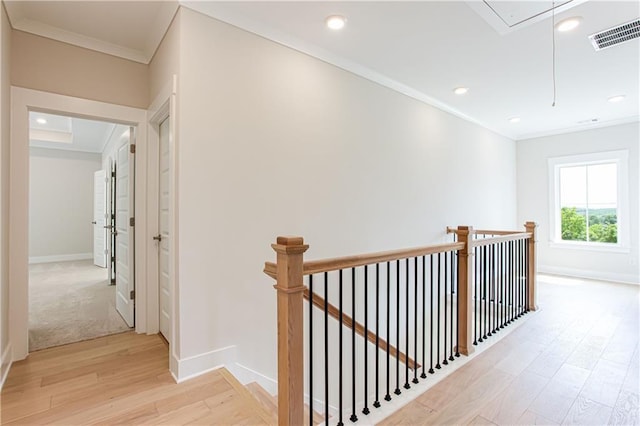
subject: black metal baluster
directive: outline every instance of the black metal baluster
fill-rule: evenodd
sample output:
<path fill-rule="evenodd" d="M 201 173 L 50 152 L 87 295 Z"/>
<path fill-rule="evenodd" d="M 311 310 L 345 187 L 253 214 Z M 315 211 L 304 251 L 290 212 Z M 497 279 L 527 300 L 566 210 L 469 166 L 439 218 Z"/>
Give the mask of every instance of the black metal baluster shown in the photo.
<path fill-rule="evenodd" d="M 500 272 L 498 278 L 499 278 L 500 298 L 500 307 L 499 320 L 500 328 L 504 328 L 504 245 L 504 241 L 498 245 L 498 268 Z"/>
<path fill-rule="evenodd" d="M 484 273 L 483 264 L 484 260 L 483 253 L 484 246 L 480 246 L 482 247 L 478 247 L 478 269 L 479 267 L 478 276 L 478 289 L 479 293 L 478 298 L 479 302 L 479 306 L 478 331 L 478 341 L 479 343 L 483 342 L 483 320 L 484 318 L 483 314 L 484 294 L 483 288 L 484 284 Z"/>
<path fill-rule="evenodd" d="M 529 260 L 529 241 L 528 238 L 525 242 L 525 310 L 528 314 L 531 308 L 529 304 L 529 288 L 530 284 L 529 279 L 529 273 L 530 269 Z"/>
<path fill-rule="evenodd" d="M 417 358 L 418 342 L 417 338 L 418 332 L 418 259 L 416 256 L 414 259 L 414 364 L 413 368 L 414 372 L 413 384 L 418 383 L 417 374 L 418 369 L 417 364 L 418 356 Z"/>
<path fill-rule="evenodd" d="M 356 356 L 356 325 L 356 269 L 352 267 L 352 313 L 352 376 L 352 413 L 349 419 L 353 422 L 356 422 L 358 419 L 356 413 Z M 365 342 L 365 350 L 366 348 L 366 341 Z M 364 338 L 366 339 L 366 333 Z"/>
<path fill-rule="evenodd" d="M 440 345 L 440 322 L 441 310 L 440 305 L 441 299 L 440 295 L 441 281 L 441 258 L 440 253 L 438 253 L 437 262 L 437 319 L 436 317 L 437 323 L 436 330 L 437 334 L 436 341 L 436 369 L 441 369 L 440 360 L 440 351 L 439 353 Z"/>
<path fill-rule="evenodd" d="M 474 286 L 475 290 L 474 297 L 475 312 L 474 321 L 474 340 L 473 345 L 478 345 L 478 336 L 479 314 L 479 290 L 478 286 L 479 266 L 479 247 L 474 247 L 474 261 L 475 265 L 474 272 Z"/>
<path fill-rule="evenodd" d="M 524 244 L 525 240 L 523 238 L 520 242 L 520 277 L 519 281 L 520 289 L 520 312 L 519 316 L 523 315 L 525 311 L 524 306 L 525 308 L 524 293 L 525 281 L 524 277 L 525 269 L 524 257 L 525 253 Z"/>
<path fill-rule="evenodd" d="M 364 407 L 362 411 L 363 414 L 368 415 L 370 411 L 368 407 L 368 266 L 365 264 L 364 269 L 364 339 L 363 343 L 364 351 Z"/>
<path fill-rule="evenodd" d="M 493 332 L 497 333 L 499 328 L 498 317 L 498 311 L 499 307 L 498 302 L 499 297 L 498 292 L 498 276 L 497 265 L 498 261 L 497 256 L 497 243 L 491 246 L 493 262 L 492 263 L 493 272 L 492 272 L 494 300 L 494 311 Z"/>
<path fill-rule="evenodd" d="M 486 341 L 487 337 L 488 307 L 488 296 L 487 291 L 488 281 L 487 260 L 488 262 L 487 255 L 487 248 L 486 244 L 483 248 L 483 281 L 482 286 L 483 284 L 484 302 L 484 328 L 483 337 Z"/>
<path fill-rule="evenodd" d="M 422 339 L 422 369 L 421 378 L 425 379 L 427 376 L 425 372 L 426 342 L 426 257 L 422 255 L 422 296 L 423 294 L 422 303 L 422 331 L 421 335 Z"/>
<path fill-rule="evenodd" d="M 400 379 L 399 373 L 400 353 L 400 312 L 400 261 L 399 258 L 396 262 L 396 388 L 394 392 L 396 395 L 400 395 L 401 393 L 399 381 Z"/>
<path fill-rule="evenodd" d="M 405 327 L 405 380 L 404 389 L 410 389 L 409 378 L 409 358 L 410 354 L 409 349 L 409 305 L 410 299 L 409 288 L 410 284 L 409 279 L 409 257 L 405 261 L 405 276 L 406 298 L 406 304 Z"/>
<path fill-rule="evenodd" d="M 492 336 L 495 331 L 494 326 L 495 319 L 493 314 L 495 308 L 493 304 L 495 299 L 494 282 L 494 268 L 493 264 L 494 260 L 493 253 L 493 244 L 488 246 L 487 245 L 488 265 L 488 320 L 488 330 L 487 335 Z"/>
<path fill-rule="evenodd" d="M 390 277 L 390 262 L 387 262 L 387 305 L 386 328 L 386 338 L 387 342 L 386 349 L 387 347 L 386 360 L 386 394 L 384 399 L 387 401 L 391 401 L 390 390 L 390 345 L 391 341 L 390 336 Z"/>
<path fill-rule="evenodd" d="M 456 349 L 455 356 L 460 358 L 459 347 L 459 336 L 460 324 L 459 319 L 460 305 L 459 290 L 458 292 L 459 284 L 459 275 L 457 272 L 460 252 L 456 251 L 455 257 L 456 261 L 456 265 L 454 269 L 456 272 L 456 290 L 457 288 L 456 295 Z"/>
<path fill-rule="evenodd" d="M 443 325 L 444 326 L 443 333 L 444 338 L 443 351 L 443 358 L 442 365 L 448 365 L 447 354 L 447 318 L 448 320 L 447 311 L 447 294 L 448 268 L 448 257 L 446 252 L 444 254 L 443 252 L 444 262 L 444 315 L 443 320 L 444 318 Z"/>
<path fill-rule="evenodd" d="M 310 425 L 313 425 L 313 294 L 314 296 L 313 287 L 313 275 L 309 275 L 309 304 L 308 308 L 309 314 L 309 378 L 309 401 Z"/>
<path fill-rule="evenodd" d="M 325 397 L 324 401 L 325 415 L 325 423 L 328 423 L 329 415 L 329 365 L 328 360 L 329 356 L 328 341 L 328 272 L 324 272 L 324 337 L 325 357 L 324 361 L 325 385 Z"/>
<path fill-rule="evenodd" d="M 375 384 L 375 400 L 373 404 L 374 408 L 379 408 L 381 404 L 379 398 L 379 265 L 380 264 L 376 263 L 376 341 L 375 364 L 376 364 L 375 375 L 376 379 Z"/>
<path fill-rule="evenodd" d="M 454 319 L 454 307 L 453 303 L 454 291 L 454 270 L 455 272 L 454 265 L 454 251 L 449 252 L 450 260 L 450 277 L 451 291 L 450 296 L 451 294 L 450 301 L 450 343 L 449 350 L 450 352 L 449 361 L 454 361 L 453 352 L 453 341 Z"/>
<path fill-rule="evenodd" d="M 434 310 L 433 301 L 433 296 L 434 274 L 434 264 L 433 253 L 430 256 L 430 366 L 429 373 L 432 374 L 434 373 L 433 362 L 433 314 Z"/>
<path fill-rule="evenodd" d="M 509 321 L 506 322 L 510 325 L 513 318 L 513 281 L 514 271 L 513 260 L 514 262 L 513 255 L 513 241 L 509 241 Z"/>
<path fill-rule="evenodd" d="M 343 408 L 342 404 L 343 400 L 343 330 L 343 271 L 342 268 L 339 272 L 339 361 L 339 366 L 338 370 L 339 376 L 339 392 L 338 413 L 339 417 L 338 426 L 343 426 L 342 416 Z"/>

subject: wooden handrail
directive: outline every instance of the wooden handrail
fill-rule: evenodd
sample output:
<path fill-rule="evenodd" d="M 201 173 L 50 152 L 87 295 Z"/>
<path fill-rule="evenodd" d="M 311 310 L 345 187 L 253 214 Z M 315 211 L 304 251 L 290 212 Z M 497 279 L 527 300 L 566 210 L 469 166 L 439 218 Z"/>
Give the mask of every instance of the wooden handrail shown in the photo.
<path fill-rule="evenodd" d="M 474 230 L 470 233 L 473 235 L 503 235 L 518 234 L 522 232 L 522 231 L 499 230 Z M 453 233 L 458 234 L 458 228 L 447 227 L 446 230 L 447 234 Z"/>
<path fill-rule="evenodd" d="M 499 237 L 493 237 L 480 239 L 470 240 L 469 245 L 471 248 L 476 247 L 480 247 L 508 241 L 514 241 L 518 240 L 531 238 L 532 234 L 525 232 L 524 233 L 520 232 L 522 233 L 504 235 Z"/>
<path fill-rule="evenodd" d="M 509 241 L 526 240 L 527 238 L 531 238 L 531 233 L 527 232 L 522 232 L 515 234 L 503 235 L 499 237 L 482 238 L 478 240 L 469 240 L 469 248 L 478 247 L 489 246 L 493 244 L 502 243 Z"/>
<path fill-rule="evenodd" d="M 415 370 L 421 367 L 421 365 L 416 363 L 413 359 L 407 357 L 404 353 L 400 352 L 393 346 L 388 344 L 384 339 L 378 338 L 378 343 L 381 350 L 386 351 L 388 350 L 390 355 L 399 359 L 401 363 L 407 364 L 410 370 Z M 340 312 L 338 308 L 327 302 L 327 313 L 333 318 L 339 321 L 340 317 Z M 313 305 L 324 311 L 325 307 L 325 300 L 320 296 L 314 292 L 312 301 Z M 342 321 L 345 326 L 351 329 L 353 328 L 354 321 L 351 317 L 344 313 L 342 315 Z M 364 326 L 356 321 L 355 324 L 355 332 L 364 338 L 365 332 Z M 376 342 L 376 335 L 371 330 L 367 330 L 367 340 L 375 345 Z M 307 300 L 309 300 L 309 290 L 305 288 L 303 296 Z"/>
<path fill-rule="evenodd" d="M 319 273 L 328 272 L 385 262 L 428 255 L 438 253 L 444 253 L 462 249 L 465 245 L 459 242 L 412 248 L 365 254 L 351 256 L 304 262 L 303 269 L 303 275 L 310 275 Z M 276 277 L 276 264 L 272 262 L 265 262 L 264 273 L 275 279 Z"/>

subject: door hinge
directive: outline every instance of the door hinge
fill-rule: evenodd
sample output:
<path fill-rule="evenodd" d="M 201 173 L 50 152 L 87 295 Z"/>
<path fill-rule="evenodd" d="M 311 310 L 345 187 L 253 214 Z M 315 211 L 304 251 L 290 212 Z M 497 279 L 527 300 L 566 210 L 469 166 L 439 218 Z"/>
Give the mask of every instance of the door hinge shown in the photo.
<path fill-rule="evenodd" d="M 114 178 L 116 177 L 116 172 L 114 171 L 111 172 L 111 177 Z"/>
<path fill-rule="evenodd" d="M 136 218 L 132 217 L 131 216 L 130 221 L 129 223 L 131 227 L 134 227 L 135 225 L 135 219 Z"/>
<path fill-rule="evenodd" d="M 131 300 L 135 300 L 135 290 L 131 290 L 130 293 L 130 298 Z"/>
<path fill-rule="evenodd" d="M 135 144 L 131 144 L 130 147 L 130 153 L 135 154 L 136 152 L 136 146 Z"/>

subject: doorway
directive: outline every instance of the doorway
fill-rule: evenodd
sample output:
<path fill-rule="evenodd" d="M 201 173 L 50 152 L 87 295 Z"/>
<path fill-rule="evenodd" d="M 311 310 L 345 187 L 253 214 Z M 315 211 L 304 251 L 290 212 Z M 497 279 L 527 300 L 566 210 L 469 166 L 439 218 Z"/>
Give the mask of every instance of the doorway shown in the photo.
<path fill-rule="evenodd" d="M 29 196 L 29 351 L 85 340 L 129 330 L 134 324 L 133 281 L 133 233 L 130 229 L 129 217 L 133 217 L 135 171 L 129 158 L 130 146 L 134 139 L 134 130 L 129 126 L 106 122 L 32 111 L 29 115 Z"/>
<path fill-rule="evenodd" d="M 136 333 L 157 334 L 159 327 L 159 303 L 157 278 L 158 262 L 156 243 L 151 237 L 157 233 L 157 170 L 150 158 L 157 158 L 157 154 L 150 153 L 150 147 L 156 146 L 154 131 L 150 132 L 150 142 L 146 139 L 150 129 L 148 116 L 157 117 L 158 110 L 153 103 L 149 111 L 136 108 L 17 87 L 11 87 L 11 105 L 10 177 L 11 187 L 9 205 L 11 225 L 9 232 L 9 262 L 11 266 L 9 273 L 9 337 L 13 362 L 24 359 L 28 356 L 29 256 L 29 199 L 29 111 L 44 112 L 120 124 L 135 127 L 136 148 L 133 156 L 136 170 L 133 185 L 135 195 L 133 236 L 135 240 L 135 267 L 130 270 L 135 278 L 135 310 L 133 315 Z M 173 343 L 179 340 L 174 337 L 170 346 L 171 352 L 170 368 L 176 374 L 179 356 Z M 176 243 L 172 240 L 170 248 L 170 276 L 175 277 Z M 175 333 L 177 316 L 171 315 L 171 334 Z M 174 105 L 175 90 L 169 90 L 164 99 L 171 97 L 171 105 Z M 171 312 L 175 312 L 176 299 L 171 299 Z M 175 216 L 170 222 L 170 229 L 175 229 Z M 175 178 L 172 174 L 171 185 L 175 185 Z M 156 188 L 152 192 L 149 187 Z M 176 285 L 172 278 L 172 286 Z"/>

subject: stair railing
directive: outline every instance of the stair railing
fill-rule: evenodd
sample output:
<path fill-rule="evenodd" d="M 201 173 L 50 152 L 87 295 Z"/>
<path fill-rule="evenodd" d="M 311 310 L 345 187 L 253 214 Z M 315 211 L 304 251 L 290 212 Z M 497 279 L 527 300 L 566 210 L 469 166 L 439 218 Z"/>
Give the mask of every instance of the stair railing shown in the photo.
<path fill-rule="evenodd" d="M 445 244 L 315 261 L 304 261 L 303 254 L 309 249 L 302 237 L 278 237 L 273 247 L 277 254 L 277 263 L 266 262 L 264 272 L 276 280 L 278 315 L 278 424 L 283 425 L 300 425 L 305 423 L 305 373 L 307 382 L 308 424 L 314 424 L 314 407 L 321 407 L 326 425 L 331 417 L 337 417 L 335 424 L 343 426 L 343 411 L 356 423 L 360 412 L 366 415 L 386 401 L 401 395 L 403 388 L 407 389 L 462 355 L 470 355 L 476 346 L 528 311 L 536 309 L 535 260 L 535 222 L 526 222 L 526 232 L 481 230 L 475 231 L 470 227 L 447 228 L 447 232 L 455 234 L 457 241 Z"/>

